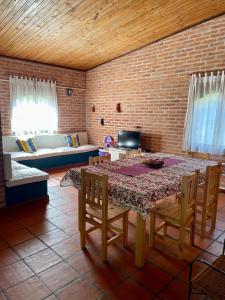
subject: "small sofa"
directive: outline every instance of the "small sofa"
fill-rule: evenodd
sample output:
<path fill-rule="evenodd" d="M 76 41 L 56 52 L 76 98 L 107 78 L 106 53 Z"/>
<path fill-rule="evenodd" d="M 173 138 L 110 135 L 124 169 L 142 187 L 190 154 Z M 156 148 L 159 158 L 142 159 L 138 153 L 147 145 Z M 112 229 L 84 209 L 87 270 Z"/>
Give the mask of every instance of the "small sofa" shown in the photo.
<path fill-rule="evenodd" d="M 48 200 L 48 196 L 47 181 L 49 177 L 48 173 L 42 171 L 35 168 L 31 168 L 12 160 L 10 154 L 4 154 L 3 158 L 4 164 L 4 178 L 5 182 L 6 202 L 7 206 L 18 204 L 29 201 L 32 201 L 38 199 L 42 199 Z"/>
<path fill-rule="evenodd" d="M 80 146 L 74 148 L 68 146 L 64 134 L 47 134 L 37 135 L 33 137 L 38 150 L 33 153 L 28 153 L 20 151 L 16 143 L 17 137 L 13 136 L 3 136 L 3 152 L 11 155 L 12 160 L 19 162 L 27 166 L 37 168 L 41 170 L 44 170 L 56 167 L 64 166 L 84 162 L 89 160 L 89 156 L 94 156 L 98 155 L 99 147 L 95 145 L 88 144 L 88 137 L 86 132 L 75 133 L 78 135 Z"/>

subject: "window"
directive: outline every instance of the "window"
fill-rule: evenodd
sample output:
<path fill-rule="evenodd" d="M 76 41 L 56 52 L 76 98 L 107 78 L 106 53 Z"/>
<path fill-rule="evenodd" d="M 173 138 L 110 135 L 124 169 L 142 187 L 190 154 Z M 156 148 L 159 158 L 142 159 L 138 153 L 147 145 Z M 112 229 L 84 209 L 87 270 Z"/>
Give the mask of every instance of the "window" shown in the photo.
<path fill-rule="evenodd" d="M 192 76 L 189 89 L 188 107 L 186 117 L 184 133 L 183 149 L 189 151 L 195 151 L 216 154 L 225 154 L 225 94 L 224 71 L 222 73 L 218 73 L 216 76 L 212 74 L 209 76 L 206 75 L 202 77 L 195 74 Z"/>
<path fill-rule="evenodd" d="M 10 76 L 9 82 L 10 86 L 11 112 L 11 129 L 13 133 L 20 134 L 36 133 L 49 132 L 53 132 L 57 130 L 58 124 L 58 111 L 57 104 L 56 83 L 51 81 L 43 81 L 35 79 L 31 79 L 14 77 Z"/>

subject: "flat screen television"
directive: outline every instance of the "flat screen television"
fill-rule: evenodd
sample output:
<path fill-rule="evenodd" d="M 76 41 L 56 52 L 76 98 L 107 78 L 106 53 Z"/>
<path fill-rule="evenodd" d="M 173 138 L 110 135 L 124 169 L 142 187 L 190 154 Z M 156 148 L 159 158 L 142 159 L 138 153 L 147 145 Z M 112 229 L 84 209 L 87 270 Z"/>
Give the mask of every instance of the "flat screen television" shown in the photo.
<path fill-rule="evenodd" d="M 141 144 L 141 132 L 135 131 L 127 131 L 122 130 L 118 131 L 118 147 L 125 148 L 136 149 L 140 148 Z"/>

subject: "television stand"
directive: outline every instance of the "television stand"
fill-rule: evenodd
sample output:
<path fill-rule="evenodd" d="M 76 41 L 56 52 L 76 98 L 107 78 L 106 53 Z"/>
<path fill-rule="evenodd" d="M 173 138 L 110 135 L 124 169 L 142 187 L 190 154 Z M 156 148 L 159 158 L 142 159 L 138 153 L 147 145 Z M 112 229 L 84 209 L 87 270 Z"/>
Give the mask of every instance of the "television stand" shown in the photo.
<path fill-rule="evenodd" d="M 116 149 L 124 150 L 127 151 L 131 151 L 133 149 L 122 147 L 117 147 Z"/>
<path fill-rule="evenodd" d="M 102 149 L 100 150 L 102 154 L 103 153 L 109 153 L 111 156 L 111 161 L 119 160 L 119 154 L 125 154 L 128 152 L 126 151 L 130 151 L 126 148 L 105 148 L 107 149 Z"/>

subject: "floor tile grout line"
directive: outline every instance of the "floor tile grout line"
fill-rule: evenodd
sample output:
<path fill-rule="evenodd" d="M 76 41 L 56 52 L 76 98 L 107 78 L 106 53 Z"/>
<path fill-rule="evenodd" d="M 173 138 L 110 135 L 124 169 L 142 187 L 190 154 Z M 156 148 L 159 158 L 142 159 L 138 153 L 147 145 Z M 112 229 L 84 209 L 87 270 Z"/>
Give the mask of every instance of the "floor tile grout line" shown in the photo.
<path fill-rule="evenodd" d="M 68 265 L 68 262 L 61 256 L 54 251 L 54 249 L 52 249 L 52 246 L 48 246 L 48 245 L 44 243 L 47 248 L 43 249 L 42 250 L 32 254 L 23 258 L 11 247 L 8 247 L 18 255 L 21 260 L 18 260 L 14 262 L 0 268 L 0 269 L 6 267 L 7 267 L 13 264 L 14 263 L 21 261 L 33 272 L 33 275 L 26 279 L 17 283 L 17 284 L 10 286 L 10 288 L 11 288 L 19 284 L 36 275 L 38 278 L 37 274 L 41 273 L 42 271 L 38 273 L 33 270 L 32 267 L 29 266 L 25 260 L 27 258 L 42 252 L 48 249 L 52 250 L 54 253 L 62 259 L 61 261 L 48 268 L 47 268 L 44 270 L 43 271 L 47 270 L 56 265 L 62 262 L 63 261 L 67 263 Z M 77 270 L 76 270 L 76 271 L 80 272 Z M 39 240 L 42 242 L 40 239 Z M 73 269 L 75 269 L 74 267 Z"/>
<path fill-rule="evenodd" d="M 45 300 L 52 296 L 55 296 L 58 300 L 58 296 L 57 298 L 54 293 L 51 293 L 51 294 L 41 299 L 41 300 Z M 25 299 L 24 298 L 24 300 L 25 300 Z"/>
<path fill-rule="evenodd" d="M 24 258 L 20 258 L 24 261 L 25 264 L 25 259 L 36 254 L 44 251 L 48 249 L 49 248 L 57 255 L 62 259 L 62 261 L 54 265 L 54 266 L 60 263 L 63 261 L 67 263 L 68 263 L 67 260 L 69 257 L 64 259 L 64 258 L 57 253 L 51 248 L 56 245 L 48 246 L 48 245 L 44 243 L 47 247 L 47 248 L 37 252 L 38 253 L 33 253 L 33 254 Z M 173 277 L 168 285 L 172 283 L 184 270 L 187 266 L 185 266 L 184 269 L 183 269 L 175 276 L 172 275 Z M 166 271 L 165 271 L 161 269 L 156 265 L 152 262 L 148 262 L 156 267 L 161 271 L 166 273 L 171 276 L 171 274 Z M 26 264 L 34 273 L 36 275 L 41 273 L 45 271 L 46 270 L 50 269 L 52 266 L 38 273 L 35 272 L 30 266 Z M 122 282 L 128 278 L 131 276 L 129 276 L 123 280 L 122 281 Z M 154 257 L 156 257 L 161 254 L 159 253 Z M 60 242 L 56 244 L 57 245 L 63 242 L 63 241 Z M 74 268 L 74 269 L 80 273 L 79 270 L 78 270 Z M 152 291 L 150 290 L 146 289 L 150 292 Z M 201 249 L 200 247 L 201 251 L 204 251 Z M 117 284 L 121 284 L 121 282 Z M 136 283 L 140 284 L 139 282 Z M 160 289 L 159 294 L 161 291 Z M 40 279 L 39 276 L 38 278 Z M 163 288 L 162 291 L 164 288 L 163 286 Z M 221 234 L 223 234 L 222 232 Z M 54 292 L 53 290 L 52 292 Z M 157 293 L 156 294 L 157 296 Z"/>
<path fill-rule="evenodd" d="M 167 286 L 168 286 L 174 281 L 177 279 L 180 281 L 178 277 L 179 275 L 180 274 L 184 271 L 187 266 L 185 266 L 184 269 L 181 270 L 181 272 L 179 272 L 176 276 L 172 278 L 170 282 L 169 282 Z M 221 233 L 217 238 L 212 240 L 212 241 L 208 246 L 208 247 L 224 233 L 222 231 Z M 205 249 L 203 249 L 199 247 L 198 247 L 201 251 L 197 257 L 201 255 L 203 251 L 204 253 L 205 251 Z M 129 278 L 133 279 L 132 278 L 129 274 L 128 278 Z M 164 287 L 158 294 L 163 290 L 166 288 Z M 125 278 L 122 282 L 126 280 Z M 158 269 L 162 271 L 160 268 Z M 139 285 L 139 282 L 138 283 Z"/>
<path fill-rule="evenodd" d="M 4 296 L 5 296 L 6 300 L 10 300 L 4 290 L 1 291 Z"/>
<path fill-rule="evenodd" d="M 3 290 L 5 293 L 9 290 L 21 284 L 22 284 L 28 280 L 32 279 L 30 278 L 34 278 L 37 277 L 40 281 L 40 279 L 35 272 L 34 273 L 32 269 L 31 269 L 33 273 L 34 274 L 24 280 L 17 283 L 13 285 L 8 288 Z M 50 288 L 44 284 L 47 289 L 52 292 Z M 41 281 L 42 283 L 44 282 L 42 281 Z"/>
<path fill-rule="evenodd" d="M 184 284 L 187 285 L 189 284 L 185 282 L 180 279 L 179 277 L 187 267 L 189 267 L 190 263 L 190 261 L 188 265 L 188 266 L 187 266 L 176 275 L 172 281 L 167 287 L 163 287 L 163 289 L 159 292 L 160 293 L 156 295 L 158 295 L 164 290 L 171 284 L 172 284 L 173 281 L 178 280 Z M 198 254 L 200 255 L 197 255 L 195 259 L 192 260 L 192 261 L 196 259 L 202 255 L 202 254 L 206 252 L 210 254 L 215 255 L 211 253 L 206 251 L 207 248 L 219 238 L 225 231 L 221 233 L 216 239 L 212 240 L 212 243 L 210 243 L 206 249 L 204 249 L 198 247 L 201 251 L 202 252 Z"/>
<path fill-rule="evenodd" d="M 80 274 L 80 272 L 71 266 L 66 260 L 61 257 L 59 257 L 63 259 L 62 260 L 53 265 L 48 268 L 45 269 L 40 272 L 35 272 L 34 269 L 27 264 L 25 260 L 27 258 L 22 259 L 22 261 L 33 273 L 34 274 L 24 280 L 17 283 L 13 285 L 6 289 L 3 289 L 3 291 L 7 291 L 7 290 L 16 286 L 19 284 L 20 284 L 33 277 L 37 277 L 41 282 L 43 282 L 46 287 L 53 293 L 54 293 L 54 291 L 50 289 L 40 277 L 39 274 L 40 274 L 61 263 L 64 262 L 69 265 Z M 42 250 L 41 251 L 36 253 L 36 254 L 44 251 L 48 249 L 47 248 Z M 74 281 L 73 279 L 70 283 L 73 281 Z M 67 285 L 66 283 L 65 287 Z M 62 289 L 64 287 L 63 285 Z M 48 248 L 50 248 L 49 246 Z"/>
<path fill-rule="evenodd" d="M 41 280 L 50 291 L 54 293 L 56 291 L 51 290 L 43 281 L 39 276 L 41 273 L 63 262 L 64 262 L 69 265 L 76 271 L 81 275 L 77 278 L 72 280 L 64 286 L 58 289 L 59 290 L 66 287 L 66 286 L 79 279 L 83 279 L 85 278 L 85 276 L 75 268 L 68 263 L 67 259 L 71 258 L 70 257 L 64 258 L 56 252 L 51 248 L 53 247 L 63 242 L 64 241 L 62 241 L 56 244 L 49 246 L 44 242 L 41 240 L 40 240 L 38 236 L 34 234 L 35 238 L 36 237 L 48 247 L 42 250 L 32 254 L 23 258 L 19 255 L 19 258 L 20 256 L 22 262 L 33 272 L 33 275 L 26 279 L 10 287 L 11 288 L 15 287 L 17 285 L 22 283 L 31 278 L 36 276 L 39 280 Z M 47 268 L 40 272 L 36 272 L 26 263 L 25 259 L 34 255 L 42 252 L 48 249 L 48 248 L 51 250 L 58 256 L 62 259 L 61 261 L 48 268 Z M 12 248 L 16 254 L 18 253 Z M 29 228 L 25 227 L 30 232 Z M 59 230 L 61 228 L 59 228 L 55 225 Z M 81 250 L 76 253 L 83 251 Z M 64 240 L 65 241 L 69 239 L 70 237 L 68 239 Z M 82 278 L 83 276 L 84 278 Z"/>
<path fill-rule="evenodd" d="M 155 296 L 157 296 L 170 285 L 175 281 L 178 280 L 183 283 L 183 284 L 188 285 L 188 284 L 179 279 L 180 274 L 182 274 L 185 269 L 190 265 L 190 261 L 188 264 L 188 265 L 183 268 L 177 275 L 173 276 L 173 279 L 158 292 Z M 217 238 L 211 240 L 213 241 L 208 245 L 208 247 L 204 249 L 200 248 L 195 245 L 193 246 L 201 250 L 201 254 L 200 252 L 199 255 L 197 255 L 195 259 L 201 255 L 202 253 L 206 252 L 210 254 L 213 254 L 211 253 L 206 251 L 206 249 L 213 243 L 223 234 L 224 234 L 225 231 L 221 233 Z M 170 275 L 172 275 L 166 271 L 163 270 L 159 268 L 159 270 L 160 270 Z M 151 263 L 155 266 L 158 267 L 158 266 L 154 264 L 154 262 Z"/>
<path fill-rule="evenodd" d="M 12 245 L 7 242 L 8 241 L 4 239 L 4 240 L 7 244 L 9 247 L 7 248 L 12 248 L 12 250 L 22 258 L 14 249 L 17 245 L 21 245 L 21 244 L 33 239 L 34 237 L 36 238 L 43 243 L 49 247 L 46 243 L 42 241 L 39 237 L 41 234 L 39 235 L 31 231 L 29 228 L 25 227 L 24 229 L 25 229 L 34 236 L 32 236 L 32 237 L 26 240 L 20 242 L 16 244 Z M 47 233 L 48 233 L 57 229 L 61 230 L 62 231 L 67 235 L 69 236 L 69 235 L 65 233 L 65 232 L 55 225 L 53 224 L 56 228 L 53 229 L 53 230 L 46 232 Z M 62 241 L 60 242 L 50 246 L 51 247 L 56 245 L 62 242 Z M 30 256 L 34 254 L 36 253 L 34 253 L 30 255 L 28 256 Z M 68 238 L 68 239 L 72 237 L 71 236 L 69 237 Z M 36 224 L 31 224 L 34 225 Z M 38 222 L 37 224 L 39 224 Z M 45 234 L 44 232 L 43 235 L 44 234 Z"/>
<path fill-rule="evenodd" d="M 200 250 L 201 248 L 201 253 L 203 252 L 207 252 L 206 249 L 215 241 L 219 240 L 217 239 L 224 233 L 221 229 L 221 234 L 216 238 L 212 239 L 211 243 L 207 246 L 207 248 L 204 248 L 204 251 L 201 247 Z M 64 261 L 68 263 L 67 260 L 69 258 L 64 259 L 62 256 L 62 261 Z M 60 228 L 54 224 L 53 224 L 55 227 L 63 231 L 62 228 Z M 47 248 L 52 249 L 50 250 L 54 250 L 51 248 L 55 246 L 48 246 L 47 244 Z M 172 278 L 171 282 L 175 280 L 178 275 L 177 273 L 177 276 L 173 278 Z M 132 278 L 130 274 L 129 273 L 127 278 Z M 162 272 L 166 272 L 165 271 L 159 268 Z M 60 242 L 56 244 L 57 245 L 63 242 L 63 241 Z M 33 232 L 31 233 L 35 236 L 36 236 Z M 61 257 L 57 252 L 56 254 Z M 27 229 L 26 225 L 25 228 Z M 48 221 L 50 220 L 48 219 L 47 219 Z M 12 248 L 11 245 L 10 248 Z M 123 282 L 123 281 L 124 280 L 120 281 Z M 41 241 L 43 242 L 42 239 Z M 75 270 L 77 271 L 76 268 Z M 64 213 L 63 211 L 62 213 Z M 208 253 L 210 253 L 209 251 Z M 157 255 L 159 255 L 158 253 Z M 36 273 L 35 274 L 36 276 Z"/>
<path fill-rule="evenodd" d="M 86 279 L 85 276 L 82 275 L 80 276 L 79 277 L 72 280 L 63 286 L 54 291 L 53 290 L 54 295 L 57 295 L 57 293 L 64 289 L 68 286 L 72 284 L 70 283 L 77 282 L 81 281 L 85 279 Z M 99 289 L 99 288 L 95 286 L 93 282 L 90 282 L 92 283 L 88 283 L 90 284 L 102 293 L 101 289 Z"/>
<path fill-rule="evenodd" d="M 15 245 L 12 245 L 8 244 L 9 247 L 5 249 L 11 248 L 10 249 L 22 260 L 23 260 L 34 255 L 47 249 L 50 248 L 55 254 L 63 259 L 65 259 L 56 252 L 51 248 L 60 244 L 61 243 L 72 238 L 72 236 L 69 236 L 67 233 L 68 237 L 68 238 L 55 244 L 50 246 L 50 245 L 47 244 L 39 238 L 39 235 L 37 235 L 31 231 L 30 232 L 29 228 L 25 227 L 29 233 L 31 233 L 34 237 L 33 237 L 27 240 L 21 242 Z M 47 248 L 38 251 L 31 254 L 27 256 L 23 257 L 14 249 L 14 247 L 23 243 L 27 241 L 31 240 L 35 237 L 47 247 Z M 17 261 L 13 262 L 4 266 L 0 267 L 0 269 L 6 266 L 8 266 L 16 262 Z M 60 228 L 55 225 L 56 227 L 56 228 L 48 232 L 54 231 L 56 229 L 62 230 Z M 65 231 L 64 233 L 66 234 Z M 67 259 L 70 257 L 66 258 Z"/>

